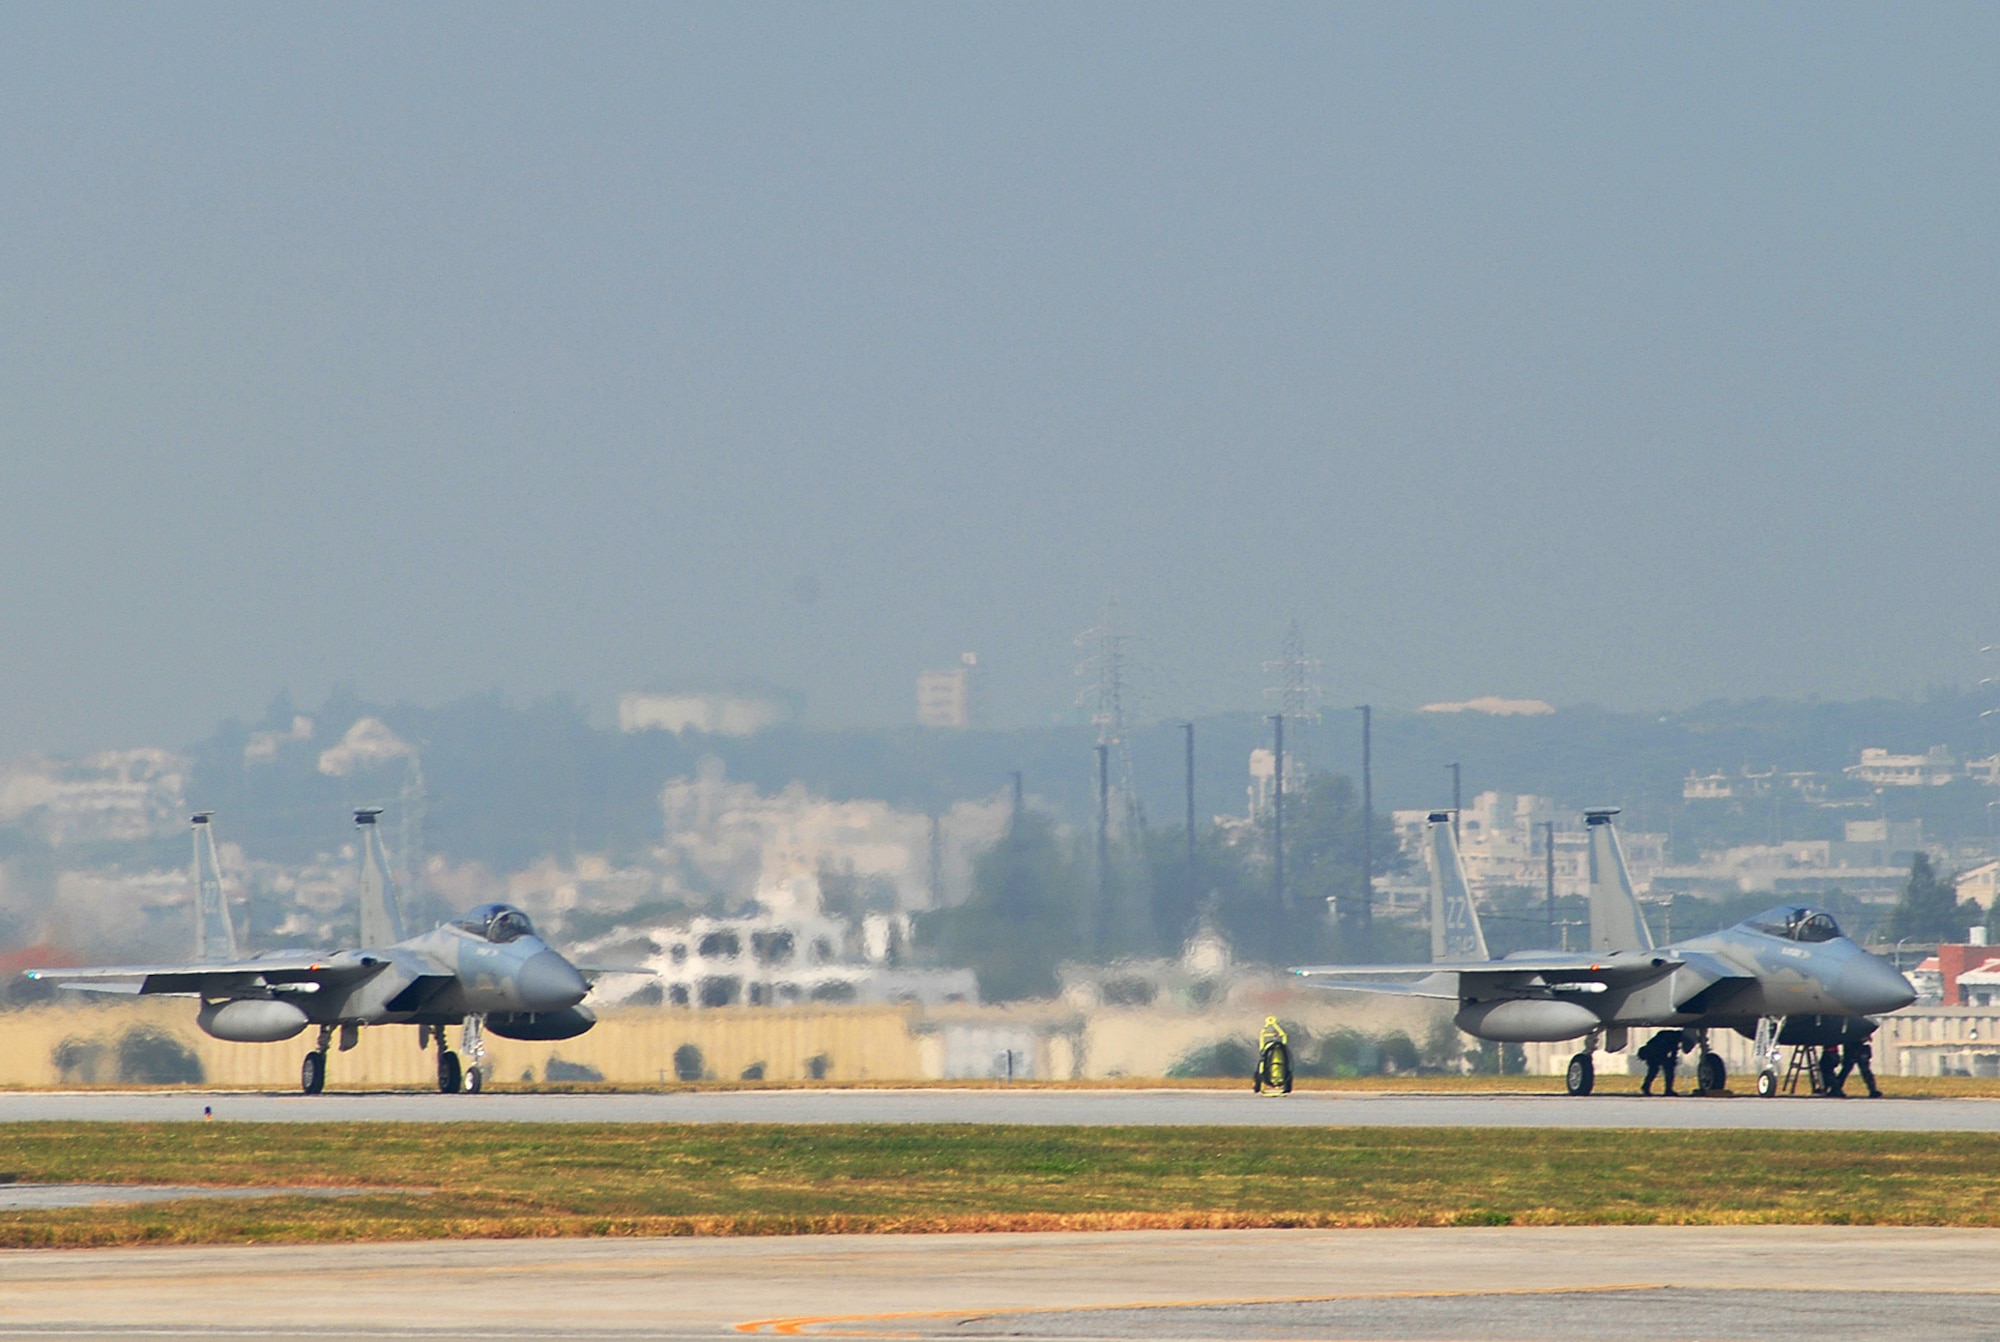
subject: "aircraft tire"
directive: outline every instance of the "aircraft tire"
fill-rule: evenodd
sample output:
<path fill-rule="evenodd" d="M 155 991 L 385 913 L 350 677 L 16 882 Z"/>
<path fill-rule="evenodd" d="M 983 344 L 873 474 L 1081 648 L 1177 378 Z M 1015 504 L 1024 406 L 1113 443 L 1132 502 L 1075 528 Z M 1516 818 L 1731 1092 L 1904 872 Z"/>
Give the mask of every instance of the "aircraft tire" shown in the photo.
<path fill-rule="evenodd" d="M 464 1092 L 470 1094 L 480 1093 L 483 1087 L 483 1069 L 477 1066 L 465 1069 L 463 1084 Z"/>
<path fill-rule="evenodd" d="M 1588 1096 L 1594 1088 L 1594 1063 L 1589 1053 L 1581 1052 L 1571 1058 L 1565 1076 L 1566 1093 L 1575 1096 Z"/>
<path fill-rule="evenodd" d="M 1761 1097 L 1771 1097 L 1777 1094 L 1779 1087 L 1779 1080 L 1776 1072 L 1767 1069 L 1760 1072 L 1757 1079 L 1756 1088 L 1757 1095 Z"/>
<path fill-rule="evenodd" d="M 1726 1088 L 1727 1080 L 1726 1066 L 1720 1056 L 1712 1052 L 1703 1051 L 1698 1058 L 1697 1067 L 1697 1082 L 1699 1090 L 1712 1093 L 1721 1092 Z"/>
<path fill-rule="evenodd" d="M 326 1072 L 326 1055 L 323 1051 L 314 1050 L 305 1055 L 301 1069 L 301 1089 L 303 1094 L 314 1095 L 322 1093 L 324 1087 Z"/>
<path fill-rule="evenodd" d="M 438 1088 L 441 1093 L 449 1094 L 456 1093 L 460 1090 L 463 1077 L 460 1060 L 457 1054 L 448 1050 L 442 1050 L 439 1055 L 438 1064 Z"/>

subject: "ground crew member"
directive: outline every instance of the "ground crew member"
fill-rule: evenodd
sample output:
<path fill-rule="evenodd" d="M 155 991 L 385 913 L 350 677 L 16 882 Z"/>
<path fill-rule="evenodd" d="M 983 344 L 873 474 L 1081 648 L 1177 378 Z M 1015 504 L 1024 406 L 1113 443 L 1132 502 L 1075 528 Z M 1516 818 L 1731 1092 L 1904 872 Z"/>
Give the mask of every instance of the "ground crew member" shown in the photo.
<path fill-rule="evenodd" d="M 1253 1088 L 1261 1093 L 1267 1084 L 1288 1094 L 1292 1087 L 1291 1061 L 1289 1056 L 1288 1035 L 1274 1014 L 1267 1017 L 1260 1035 L 1257 1069 Z"/>
<path fill-rule="evenodd" d="M 1850 1074 L 1858 1068 L 1870 1098 L 1880 1098 L 1882 1093 L 1877 1084 L 1871 1067 L 1872 1045 L 1866 1037 L 1847 1042 L 1842 1049 L 1841 1066 L 1832 1094 L 1844 1097 L 1844 1087 Z"/>
<path fill-rule="evenodd" d="M 1840 1048 L 1832 1043 L 1821 1047 L 1819 1057 L 1819 1067 L 1822 1084 L 1822 1093 L 1830 1097 L 1839 1095 L 1839 1072 Z"/>
<path fill-rule="evenodd" d="M 1641 1088 L 1641 1094 L 1650 1095 L 1654 1079 L 1664 1073 L 1664 1096 L 1675 1096 L 1674 1077 L 1679 1056 L 1686 1042 L 1679 1030 L 1665 1030 L 1658 1032 L 1639 1048 L 1637 1056 L 1647 1064 L 1647 1072 Z"/>

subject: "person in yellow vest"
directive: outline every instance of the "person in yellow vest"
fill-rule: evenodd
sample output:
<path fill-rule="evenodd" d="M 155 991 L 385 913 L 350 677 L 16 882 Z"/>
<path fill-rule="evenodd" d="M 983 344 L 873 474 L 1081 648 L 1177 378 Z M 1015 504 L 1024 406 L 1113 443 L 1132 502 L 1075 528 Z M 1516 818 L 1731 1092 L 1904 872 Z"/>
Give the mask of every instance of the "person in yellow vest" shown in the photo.
<path fill-rule="evenodd" d="M 1253 1089 L 1259 1093 L 1268 1088 L 1287 1094 L 1292 1090 L 1292 1069 L 1287 1034 L 1275 1015 L 1267 1017 L 1260 1035 L 1257 1070 L 1253 1082 Z"/>

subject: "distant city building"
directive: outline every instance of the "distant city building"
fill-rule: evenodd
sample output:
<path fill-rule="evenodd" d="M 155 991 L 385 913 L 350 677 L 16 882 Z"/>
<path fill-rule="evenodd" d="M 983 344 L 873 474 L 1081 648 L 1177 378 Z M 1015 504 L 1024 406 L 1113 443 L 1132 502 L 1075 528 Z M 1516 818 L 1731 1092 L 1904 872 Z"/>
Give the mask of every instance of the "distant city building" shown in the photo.
<path fill-rule="evenodd" d="M 1958 766 L 1948 747 L 1939 744 L 1921 755 L 1894 754 L 1884 748 L 1863 748 L 1858 764 L 1845 767 L 1844 772 L 1849 776 L 1876 787 L 1902 787 L 1939 786 L 1950 783 L 1958 776 Z"/>
<path fill-rule="evenodd" d="M 1730 776 L 1722 773 L 1699 775 L 1690 772 L 1683 785 L 1682 795 L 1684 800 L 1720 800 L 1732 798 L 1736 793 L 1734 781 Z"/>
<path fill-rule="evenodd" d="M 918 723 L 925 727 L 962 729 L 970 726 L 972 715 L 972 674 L 977 665 L 976 654 L 962 653 L 960 666 L 946 670 L 925 670 L 919 673 L 916 684 L 916 702 Z"/>
<path fill-rule="evenodd" d="M 1547 702 L 1535 699 L 1509 699 L 1488 695 L 1465 701 L 1423 704 L 1418 711 L 1428 713 L 1476 713 L 1494 716 L 1539 716 L 1552 715 L 1556 710 Z"/>
<path fill-rule="evenodd" d="M 1996 893 L 2000 893 L 2000 860 L 1987 862 L 1964 872 L 1957 877 L 1956 884 L 1957 895 L 1960 901 L 1971 900 L 1984 910 L 1993 908 Z"/>
<path fill-rule="evenodd" d="M 1775 769 L 1753 772 L 1746 768 L 1733 774 L 1722 772 L 1698 773 L 1691 770 L 1683 781 L 1682 798 L 1688 801 L 1716 801 L 1795 796 L 1799 800 L 1815 806 L 1842 804 L 1828 794 L 1828 777 L 1813 771 L 1779 771 Z"/>
<path fill-rule="evenodd" d="M 749 736 L 798 717 L 798 705 L 777 695 L 724 692 L 629 692 L 620 696 L 618 707 L 619 729 L 627 734 L 657 729 L 677 733 L 691 730 L 703 734 L 736 737 Z"/>
<path fill-rule="evenodd" d="M 1923 846 L 1923 823 L 1921 819 L 1905 821 L 1891 821 L 1883 819 L 1845 821 L 1843 828 L 1845 843 L 1854 848 L 1872 846 L 1885 849 L 1885 853 L 1871 860 L 1873 865 L 1894 862 L 1899 855 L 1905 863 Z M 1872 864 L 1861 854 L 1845 854 L 1848 864 Z M 1834 859 L 1838 864 L 1844 855 L 1836 852 Z"/>
<path fill-rule="evenodd" d="M 74 762 L 34 756 L 0 770 L 0 825 L 28 823 L 37 829 L 53 848 L 81 842 L 137 842 L 175 831 L 186 823 L 184 795 L 190 766 L 188 759 L 163 749 L 143 749 L 101 752 Z"/>

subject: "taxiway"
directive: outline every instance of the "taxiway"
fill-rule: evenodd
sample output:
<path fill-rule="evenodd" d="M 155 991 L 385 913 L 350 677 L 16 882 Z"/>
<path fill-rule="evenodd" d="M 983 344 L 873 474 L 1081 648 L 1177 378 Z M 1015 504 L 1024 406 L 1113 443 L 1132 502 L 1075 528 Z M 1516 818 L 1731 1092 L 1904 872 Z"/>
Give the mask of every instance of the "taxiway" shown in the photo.
<path fill-rule="evenodd" d="M 404 1339 L 680 1339 L 703 1342 L 754 1336 L 1120 1338 L 1600 1338 L 1613 1331 L 1662 1338 L 1771 1338 L 1818 1334 L 1903 1340 L 1920 1310 L 1927 1338 L 1987 1337 L 2000 1322 L 2000 1294 L 1983 1288 L 2000 1245 L 2000 1231 L 1835 1227 L 1584 1227 L 1480 1229 L 809 1237 L 746 1239 L 521 1241 L 229 1248 L 15 1251 L 0 1253 L 0 1338 Z"/>
<path fill-rule="evenodd" d="M 207 1107 L 218 1121 L 565 1122 L 700 1123 L 977 1123 L 1098 1126 L 1517 1127 L 1884 1131 L 2000 1131 L 2000 1099 L 1645 1098 L 1634 1096 L 1591 1096 L 1302 1091 L 1283 1098 L 1258 1097 L 1246 1091 L 981 1089 L 800 1090 L 446 1095 L 406 1092 L 332 1092 L 312 1097 L 288 1093 L 134 1092 L 19 1092 L 0 1094 L 0 1121 L 199 1121 Z"/>

